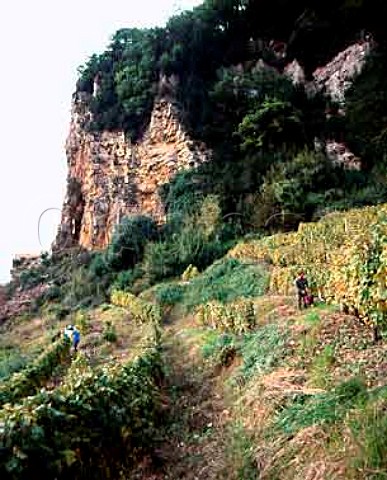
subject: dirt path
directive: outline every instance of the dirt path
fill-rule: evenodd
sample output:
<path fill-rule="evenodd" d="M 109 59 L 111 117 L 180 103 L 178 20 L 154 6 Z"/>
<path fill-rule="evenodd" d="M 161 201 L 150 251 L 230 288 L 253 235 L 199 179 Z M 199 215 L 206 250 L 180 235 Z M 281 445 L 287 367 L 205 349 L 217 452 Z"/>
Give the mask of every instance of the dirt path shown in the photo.
<path fill-rule="evenodd" d="M 167 366 L 167 373 L 165 389 L 165 426 L 160 432 L 160 436 L 153 461 L 145 461 L 129 478 L 147 480 L 175 480 L 180 479 L 189 480 L 204 479 L 209 480 L 234 478 L 229 472 L 227 451 L 228 445 L 227 410 L 224 403 L 221 378 L 214 369 L 204 363 L 198 349 L 197 343 L 182 326 L 172 325 L 167 328 L 165 339 L 165 358 Z"/>

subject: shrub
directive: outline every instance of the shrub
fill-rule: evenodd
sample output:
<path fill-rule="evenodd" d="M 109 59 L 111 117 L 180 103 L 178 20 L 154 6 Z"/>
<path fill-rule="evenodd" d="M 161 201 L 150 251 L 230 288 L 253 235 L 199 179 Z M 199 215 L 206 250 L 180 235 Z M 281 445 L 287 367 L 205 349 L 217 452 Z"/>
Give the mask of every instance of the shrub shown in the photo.
<path fill-rule="evenodd" d="M 187 282 L 196 277 L 199 275 L 199 272 L 197 268 L 191 264 L 190 264 L 183 273 L 181 278 L 182 278 L 183 281 Z"/>
<path fill-rule="evenodd" d="M 31 268 L 22 271 L 19 278 L 21 288 L 24 290 L 30 289 L 42 283 L 45 278 L 45 276 L 42 272 L 40 268 Z"/>
<path fill-rule="evenodd" d="M 29 361 L 29 358 L 21 353 L 18 349 L 5 349 L 0 351 L 0 380 L 4 381 L 9 378 L 12 374 L 21 370 L 26 367 Z"/>
<path fill-rule="evenodd" d="M 147 242 L 155 238 L 157 234 L 157 226 L 153 219 L 145 216 L 125 217 L 118 226 L 115 231 L 110 245 L 105 253 L 105 258 L 108 265 L 111 269 L 118 270 L 122 270 L 134 267 L 135 264 L 141 261 L 145 246 Z"/>
<path fill-rule="evenodd" d="M 117 336 L 116 328 L 112 323 L 111 321 L 107 321 L 104 326 L 103 335 L 104 340 L 111 343 L 115 343 L 116 342 L 118 337 Z"/>
<path fill-rule="evenodd" d="M 118 273 L 113 283 L 112 288 L 118 290 L 129 291 L 131 290 L 136 280 L 140 279 L 143 273 L 141 268 L 138 265 L 132 269 L 123 271 Z"/>

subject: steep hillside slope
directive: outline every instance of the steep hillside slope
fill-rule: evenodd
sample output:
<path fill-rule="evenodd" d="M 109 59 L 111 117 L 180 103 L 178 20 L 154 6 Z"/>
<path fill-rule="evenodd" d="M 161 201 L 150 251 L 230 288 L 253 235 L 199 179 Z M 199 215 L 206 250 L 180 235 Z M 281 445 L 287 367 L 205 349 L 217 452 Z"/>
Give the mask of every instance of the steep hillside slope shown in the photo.
<path fill-rule="evenodd" d="M 387 344 L 387 169 L 386 165 L 387 53 L 385 30 L 386 1 L 248 0 L 205 0 L 201 6 L 173 17 L 163 29 L 119 29 L 104 53 L 93 55 L 79 71 L 66 150 L 69 165 L 68 188 L 54 250 L 31 259 L 15 258 L 12 282 L 0 291 L 0 473 L 2 480 L 48 479 L 235 480 L 379 480 L 387 478 Z M 298 309 L 293 280 L 300 269 L 306 272 L 316 302 L 309 309 Z M 63 335 L 63 328 L 70 323 L 79 326 L 81 340 L 77 354 Z"/>
<path fill-rule="evenodd" d="M 200 273 L 192 266 L 184 275 L 142 290 L 138 296 L 115 285 L 108 302 L 95 309 L 76 308 L 67 314 L 59 297 L 40 299 L 40 318 L 25 315 L 2 325 L 2 343 L 9 353 L 6 379 L 0 390 L 2 430 L 0 434 L 0 469 L 3 478 L 22 479 L 44 472 L 46 478 L 93 478 L 184 479 L 284 479 L 382 479 L 387 471 L 385 444 L 386 404 L 385 279 L 387 239 L 385 205 L 329 215 L 317 223 L 301 224 L 298 232 L 240 241 L 228 254 Z M 312 308 L 299 311 L 293 289 L 293 275 L 298 268 L 306 270 L 314 291 L 320 294 Z M 76 322 L 83 332 L 78 357 L 69 356 L 68 345 L 56 336 L 68 322 Z M 343 300 L 353 309 L 353 315 L 340 310 Z M 368 318 L 370 325 L 362 323 L 356 315 Z M 351 261 L 336 261 L 348 255 Z M 378 339 L 370 327 L 377 327 Z"/>

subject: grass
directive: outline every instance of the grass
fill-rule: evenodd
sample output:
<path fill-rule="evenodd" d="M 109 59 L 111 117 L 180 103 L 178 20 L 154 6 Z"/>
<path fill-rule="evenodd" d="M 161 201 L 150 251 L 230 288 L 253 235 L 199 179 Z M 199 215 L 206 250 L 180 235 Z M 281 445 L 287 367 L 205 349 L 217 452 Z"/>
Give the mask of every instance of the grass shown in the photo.
<path fill-rule="evenodd" d="M 386 441 L 387 435 L 387 388 L 383 387 L 378 391 L 371 394 L 369 402 L 364 408 L 360 408 L 353 413 L 347 423 L 350 429 L 353 441 L 356 446 L 356 453 L 350 462 L 352 467 L 355 472 L 360 472 L 363 478 L 375 480 L 385 480 L 387 477 L 387 445 Z"/>
<path fill-rule="evenodd" d="M 211 359 L 218 365 L 227 366 L 237 354 L 242 358 L 242 363 L 235 373 L 235 378 L 232 380 L 238 384 L 244 383 L 255 375 L 261 375 L 274 367 L 285 354 L 285 341 L 286 333 L 280 330 L 277 325 L 270 324 L 261 327 L 256 331 L 248 334 L 238 335 L 227 333 L 220 334 L 215 331 L 210 331 L 206 340 L 202 347 L 202 354 L 204 358 Z"/>
<path fill-rule="evenodd" d="M 316 346 L 318 342 L 320 329 L 321 325 L 321 317 L 319 313 L 314 311 L 300 317 L 298 322 L 306 326 L 307 330 L 304 335 L 301 339 L 297 354 L 300 356 L 303 361 L 309 361 L 311 353 Z"/>
<path fill-rule="evenodd" d="M 304 318 L 304 322 L 309 325 L 315 325 L 320 323 L 321 322 L 321 318 L 320 314 L 316 311 L 312 311 L 307 314 L 306 314 Z"/>
<path fill-rule="evenodd" d="M 243 264 L 237 260 L 233 259 L 223 259 L 216 262 L 201 274 L 193 279 L 187 287 L 182 301 L 186 312 L 192 311 L 194 307 L 201 304 L 205 304 L 212 300 L 218 301 L 222 303 L 227 303 L 240 298 L 256 297 L 264 294 L 268 285 L 268 275 L 263 267 Z"/>
<path fill-rule="evenodd" d="M 260 375 L 268 371 L 275 366 L 285 353 L 285 333 L 281 331 L 277 325 L 270 324 L 260 328 L 254 333 L 244 335 L 242 340 L 240 349 L 243 361 L 240 372 L 245 380 L 249 379 L 254 375 Z"/>
<path fill-rule="evenodd" d="M 329 373 L 330 367 L 334 364 L 335 360 L 335 353 L 333 345 L 326 345 L 321 353 L 313 359 L 309 373 L 311 386 L 312 385 L 316 387 L 325 389 L 331 386 L 331 377 Z"/>
<path fill-rule="evenodd" d="M 354 408 L 365 404 L 368 396 L 365 384 L 358 377 L 339 384 L 336 388 L 329 392 L 313 395 L 296 395 L 282 411 L 280 411 L 274 423 L 274 429 L 289 435 L 293 435 L 304 428 L 315 425 L 328 425 L 341 421 L 347 412 Z"/>

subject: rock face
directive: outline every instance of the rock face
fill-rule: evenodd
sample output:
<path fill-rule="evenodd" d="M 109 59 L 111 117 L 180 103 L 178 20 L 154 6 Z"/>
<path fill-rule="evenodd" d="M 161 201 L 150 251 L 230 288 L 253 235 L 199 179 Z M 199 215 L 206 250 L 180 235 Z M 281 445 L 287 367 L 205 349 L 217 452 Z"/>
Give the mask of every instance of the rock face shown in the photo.
<path fill-rule="evenodd" d="M 314 80 L 313 82 L 318 90 L 324 89 L 331 98 L 341 104 L 345 103 L 345 92 L 351 85 L 354 78 L 362 69 L 365 64 L 366 58 L 372 48 L 372 41 L 363 41 L 351 45 L 343 51 L 336 55 L 331 62 L 324 66 L 315 70 L 313 74 Z"/>
<path fill-rule="evenodd" d="M 345 104 L 345 93 L 351 85 L 354 78 L 361 71 L 365 64 L 367 56 L 371 51 L 374 43 L 370 40 L 354 43 L 338 54 L 327 64 L 316 69 L 313 73 L 313 80 L 308 82 L 305 79 L 305 73 L 296 59 L 285 67 L 284 73 L 290 77 L 294 84 L 305 84 L 308 91 L 323 91 L 342 106 Z"/>
<path fill-rule="evenodd" d="M 77 93 L 73 100 L 70 130 L 66 144 L 66 151 L 68 162 L 68 188 L 62 211 L 62 217 L 54 249 L 63 249 L 78 245 L 88 249 L 104 248 L 110 241 L 115 227 L 124 216 L 139 214 L 150 215 L 159 222 L 163 221 L 165 214 L 158 192 L 158 187 L 167 182 L 179 171 L 195 167 L 209 160 L 211 154 L 204 144 L 192 141 L 185 132 L 180 121 L 178 108 L 170 99 L 160 98 L 155 101 L 150 123 L 142 139 L 136 144 L 131 144 L 122 132 L 112 132 L 92 133 L 86 130 L 91 117 L 88 107 L 90 95 L 83 93 Z"/>
<path fill-rule="evenodd" d="M 284 72 L 292 81 L 296 85 L 301 84 L 305 85 L 306 90 L 312 93 L 319 91 L 324 92 L 339 105 L 338 113 L 345 116 L 345 93 L 351 85 L 356 75 L 360 73 L 365 64 L 367 56 L 371 51 L 374 45 L 372 40 L 367 40 L 356 43 L 348 47 L 333 58 L 329 63 L 322 67 L 316 69 L 313 73 L 313 80 L 306 81 L 304 71 L 296 59 L 285 67 Z M 324 142 L 326 155 L 335 164 L 351 170 L 361 170 L 361 160 L 352 153 L 345 143 L 337 141 L 334 139 L 328 139 Z"/>

